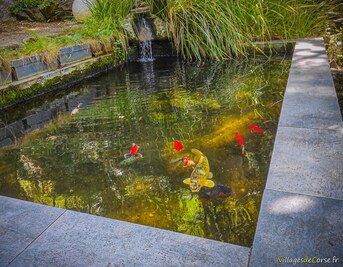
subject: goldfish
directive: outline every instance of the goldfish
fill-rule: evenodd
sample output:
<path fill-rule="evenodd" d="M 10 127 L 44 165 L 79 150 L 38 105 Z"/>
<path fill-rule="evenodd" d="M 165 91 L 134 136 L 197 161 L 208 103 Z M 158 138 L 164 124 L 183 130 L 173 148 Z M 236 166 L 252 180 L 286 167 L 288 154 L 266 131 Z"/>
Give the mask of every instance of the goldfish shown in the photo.
<path fill-rule="evenodd" d="M 256 132 L 261 133 L 263 134 L 264 132 L 265 131 L 257 126 L 253 125 L 249 125 L 248 128 L 252 131 Z"/>
<path fill-rule="evenodd" d="M 128 158 L 133 156 L 142 157 L 142 154 L 138 153 L 139 147 L 137 144 L 133 143 L 129 153 L 124 154 L 124 158 Z"/>
<path fill-rule="evenodd" d="M 177 149 L 175 150 L 179 152 L 180 151 L 183 149 L 183 144 L 180 142 L 176 140 L 174 140 L 174 148 Z"/>
<path fill-rule="evenodd" d="M 73 109 L 71 113 L 71 116 L 73 116 L 79 111 L 82 104 L 83 103 L 79 103 L 76 108 Z"/>
<path fill-rule="evenodd" d="M 245 152 L 244 139 L 242 135 L 238 132 L 236 132 L 235 137 L 235 138 L 239 145 L 241 145 L 242 149 L 242 154 L 246 153 Z"/>
<path fill-rule="evenodd" d="M 190 185 L 191 192 L 199 192 L 202 187 L 214 187 L 215 183 L 213 181 L 207 180 L 213 178 L 213 174 L 210 172 L 210 168 L 208 160 L 206 156 L 200 151 L 196 149 L 192 149 L 191 152 L 196 155 L 195 160 L 197 164 L 191 174 L 191 177 L 184 180 L 183 183 Z"/>

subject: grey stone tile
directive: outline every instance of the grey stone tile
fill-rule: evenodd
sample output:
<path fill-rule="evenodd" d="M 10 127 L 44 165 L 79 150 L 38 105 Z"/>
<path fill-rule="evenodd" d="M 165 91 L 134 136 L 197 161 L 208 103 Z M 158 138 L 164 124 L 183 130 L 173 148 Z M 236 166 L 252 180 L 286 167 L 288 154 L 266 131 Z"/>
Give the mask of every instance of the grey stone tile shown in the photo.
<path fill-rule="evenodd" d="M 290 264 L 278 264 L 278 257 L 302 258 L 309 257 L 327 258 L 335 256 L 340 258 L 340 264 L 317 264 L 312 266 L 342 266 L 343 262 L 343 201 L 337 200 L 273 191 L 272 190 L 265 190 L 256 233 L 254 240 L 249 267 L 273 266 L 295 266 Z M 297 264 L 296 266 L 310 266 L 307 264 Z"/>
<path fill-rule="evenodd" d="M 306 80 L 292 79 L 292 77 L 290 77 L 290 78 L 287 85 L 287 90 L 285 93 L 286 98 L 288 95 L 305 94 L 317 95 L 330 96 L 334 97 L 336 96 L 336 92 L 332 78 L 330 77 L 326 79 L 315 79 L 311 80 L 311 79 Z"/>
<path fill-rule="evenodd" d="M 267 181 L 266 188 L 271 189 L 296 193 L 340 199 L 343 200 L 343 129 L 335 130 L 298 129 L 298 128 L 279 127 L 276 138 Z"/>
<path fill-rule="evenodd" d="M 314 95 L 305 93 L 298 93 L 294 94 L 286 94 L 282 105 L 282 109 L 279 122 L 279 126 L 283 126 L 305 128 L 330 129 L 339 126 L 343 126 L 342 119 L 338 103 L 336 96 Z"/>
<path fill-rule="evenodd" d="M 20 200 L 10 198 L 2 196 L 0 196 L 0 226 L 6 228 L 16 231 L 18 233 L 23 234 L 29 237 L 35 238 L 41 234 L 45 229 L 61 215 L 65 210 L 42 205 Z"/>
<path fill-rule="evenodd" d="M 6 266 L 19 254 L 33 241 L 33 238 L 27 236 L 23 234 L 18 233 L 14 231 L 0 226 L 0 266 Z"/>
<path fill-rule="evenodd" d="M 249 250 L 248 248 L 182 234 L 135 224 L 70 211 L 66 211 L 60 218 L 17 258 L 10 266 L 150 266 L 233 266 L 247 266 Z"/>

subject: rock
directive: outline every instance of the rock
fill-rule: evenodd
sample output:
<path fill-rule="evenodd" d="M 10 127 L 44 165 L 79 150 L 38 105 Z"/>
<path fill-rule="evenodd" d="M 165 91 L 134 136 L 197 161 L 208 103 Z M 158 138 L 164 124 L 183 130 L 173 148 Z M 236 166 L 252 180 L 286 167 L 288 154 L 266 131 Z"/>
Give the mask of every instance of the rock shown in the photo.
<path fill-rule="evenodd" d="M 73 17 L 72 9 L 73 1 L 73 0 L 59 0 L 58 3 L 55 13 L 55 18 L 59 20 L 64 19 L 69 19 Z"/>
<path fill-rule="evenodd" d="M 94 1 L 90 0 L 74 0 L 72 7 L 72 12 L 75 19 L 81 22 L 86 20 L 87 18 L 91 16 L 91 13 L 89 9 L 89 4 L 90 4 Z"/>
<path fill-rule="evenodd" d="M 134 28 L 133 24 L 134 26 L 133 18 L 130 16 L 129 16 L 124 19 L 124 28 L 126 32 L 127 36 L 129 40 L 129 41 L 134 42 L 138 42 L 138 38 L 135 32 Z"/>
<path fill-rule="evenodd" d="M 32 21 L 45 22 L 46 20 L 46 19 L 42 13 L 38 8 L 28 8 L 24 10 L 23 10 L 31 20 Z"/>
<path fill-rule="evenodd" d="M 13 4 L 14 0 L 0 0 L 0 23 L 2 22 L 9 21 L 13 21 L 17 19 L 13 16 L 12 15 L 10 11 L 10 8 Z"/>
<path fill-rule="evenodd" d="M 168 38 L 167 23 L 160 18 L 158 17 L 152 17 L 156 32 L 156 40 L 160 41 L 165 40 L 169 39 Z"/>

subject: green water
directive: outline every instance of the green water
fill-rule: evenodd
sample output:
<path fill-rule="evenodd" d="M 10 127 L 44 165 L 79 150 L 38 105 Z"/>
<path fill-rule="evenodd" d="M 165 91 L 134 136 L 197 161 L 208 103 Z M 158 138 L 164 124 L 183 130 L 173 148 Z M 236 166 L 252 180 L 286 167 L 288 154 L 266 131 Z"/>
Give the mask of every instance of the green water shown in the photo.
<path fill-rule="evenodd" d="M 1 120 L 6 124 L 22 120 L 23 116 L 37 113 L 38 107 L 61 101 L 73 106 L 66 105 L 67 110 L 54 113 L 50 122 L 41 125 L 34 131 L 25 130 L 16 140 L 16 144 L 0 148 L 0 194 L 58 207 L 65 208 L 169 230 L 246 246 L 251 246 L 256 226 L 259 208 L 266 178 L 281 105 L 283 91 L 286 85 L 290 64 L 290 60 L 276 60 L 265 62 L 187 64 L 174 58 L 163 58 L 150 63 L 134 63 L 88 82 L 69 92 L 55 94 L 37 102 L 1 115 Z M 191 168 L 184 168 L 181 162 L 173 162 L 178 158 L 195 156 L 190 153 L 191 148 L 197 148 L 207 156 L 215 184 L 232 188 L 232 195 L 227 198 L 212 197 L 208 199 L 192 193 L 183 180 L 191 175 Z M 137 143 L 144 158 L 127 166 L 118 166 L 133 143 Z M 243 156 L 242 151 L 235 139 L 235 132 L 239 132 L 244 136 L 246 152 Z M 252 124 L 264 128 L 265 134 L 252 132 L 246 127 Z M 173 138 L 182 142 L 185 148 L 179 153 L 173 147 Z M 77 102 L 83 102 L 80 111 L 73 117 L 69 114 Z"/>

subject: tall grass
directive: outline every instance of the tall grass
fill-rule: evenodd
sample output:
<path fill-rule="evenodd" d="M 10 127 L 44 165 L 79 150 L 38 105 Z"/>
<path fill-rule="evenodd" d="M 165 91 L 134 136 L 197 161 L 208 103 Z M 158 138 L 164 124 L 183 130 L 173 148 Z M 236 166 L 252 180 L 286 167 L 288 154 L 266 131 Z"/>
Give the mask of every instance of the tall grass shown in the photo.
<path fill-rule="evenodd" d="M 161 18 L 167 23 L 168 34 L 176 49 L 183 58 L 190 60 L 201 60 L 205 59 L 222 60 L 235 57 L 247 57 L 248 47 L 254 47 L 254 41 L 277 39 L 286 39 L 312 36 L 324 29 L 327 20 L 323 15 L 325 10 L 324 1 L 314 4 L 315 0 L 145 0 L 149 5 L 152 14 Z M 87 19 L 81 29 L 63 36 L 51 38 L 34 36 L 36 37 L 21 48 L 9 53 L 0 52 L 3 61 L 11 54 L 27 55 L 39 52 L 45 54 L 48 61 L 54 57 L 60 47 L 77 43 L 90 43 L 94 53 L 99 51 L 114 52 L 120 59 L 124 59 L 127 53 L 128 39 L 124 24 L 126 18 L 132 16 L 131 12 L 137 1 L 133 0 L 94 0 L 93 4 L 89 4 L 91 12 L 91 17 Z"/>
<path fill-rule="evenodd" d="M 134 0 L 96 0 L 92 2 L 89 2 L 89 6 L 91 13 L 91 17 L 86 20 L 85 24 L 82 29 L 81 33 L 84 38 L 88 38 L 97 39 L 103 44 L 114 43 L 114 45 L 120 48 L 124 51 L 126 51 L 127 45 L 127 39 L 125 30 L 124 25 L 124 20 L 130 13 L 133 8 L 136 1 Z"/>
<path fill-rule="evenodd" d="M 253 42 L 257 40 L 268 40 L 276 38 L 287 39 L 292 38 L 307 37 L 313 35 L 316 29 L 322 29 L 325 22 L 321 16 L 320 5 L 311 4 L 308 0 L 193 0 L 166 0 L 162 1 L 156 0 L 148 0 L 151 8 L 155 14 L 167 20 L 169 33 L 177 50 L 184 58 L 200 60 L 206 58 L 221 60 L 228 58 L 247 55 L 247 46 L 253 46 Z"/>

